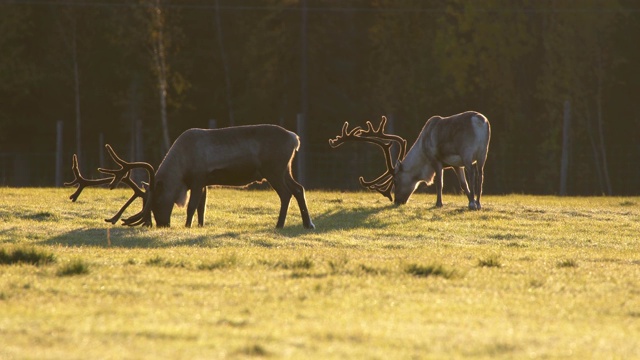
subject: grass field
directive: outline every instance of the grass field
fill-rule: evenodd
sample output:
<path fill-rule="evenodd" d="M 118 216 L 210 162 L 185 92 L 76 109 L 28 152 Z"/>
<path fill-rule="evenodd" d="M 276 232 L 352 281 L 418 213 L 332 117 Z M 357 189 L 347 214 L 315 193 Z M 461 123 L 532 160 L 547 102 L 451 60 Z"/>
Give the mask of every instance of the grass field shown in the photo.
<path fill-rule="evenodd" d="M 127 190 L 86 189 L 76 204 L 67 200 L 73 189 L 0 189 L 0 359 L 255 358 L 329 359 L 334 358 L 382 359 L 477 358 L 640 358 L 640 197 L 605 197 L 567 198 L 513 195 L 484 197 L 483 211 L 467 211 L 464 196 L 445 194 L 445 207 L 434 209 L 435 195 L 417 195 L 405 206 L 395 207 L 376 193 L 306 192 L 316 231 L 303 230 L 297 206 L 293 200 L 284 230 L 274 230 L 279 203 L 274 191 L 211 189 L 204 228 L 184 229 L 185 209 L 175 208 L 170 229 L 126 228 L 105 223 L 130 196 Z"/>

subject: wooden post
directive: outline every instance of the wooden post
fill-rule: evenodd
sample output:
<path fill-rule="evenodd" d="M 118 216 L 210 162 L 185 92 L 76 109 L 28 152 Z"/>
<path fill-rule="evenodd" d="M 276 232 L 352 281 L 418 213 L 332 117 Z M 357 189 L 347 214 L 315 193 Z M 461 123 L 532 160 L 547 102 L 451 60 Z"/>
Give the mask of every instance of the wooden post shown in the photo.
<path fill-rule="evenodd" d="M 99 167 L 101 168 L 105 168 L 105 159 L 104 154 L 106 150 L 105 147 L 104 137 L 104 133 L 100 132 L 99 135 L 98 153 L 99 155 Z"/>
<path fill-rule="evenodd" d="M 59 187 L 63 186 L 63 121 L 57 121 L 56 134 L 56 159 L 55 186 Z"/>
<path fill-rule="evenodd" d="M 386 133 L 391 134 L 395 134 L 395 118 L 392 114 L 387 116 L 387 122 L 385 130 Z M 397 159 L 400 152 L 400 146 L 392 146 L 390 150 L 392 158 L 393 159 Z M 393 164 L 394 166 L 397 164 Z"/>
<path fill-rule="evenodd" d="M 132 161 L 143 161 L 144 156 L 143 151 L 143 139 L 142 120 L 136 117 L 132 118 L 131 148 L 131 153 L 130 157 Z M 145 178 L 142 171 L 137 171 L 132 169 L 131 179 L 137 183 L 143 182 Z"/>
<path fill-rule="evenodd" d="M 300 74 L 301 78 L 300 87 L 300 93 L 301 99 L 300 103 L 301 111 L 297 116 L 297 133 L 301 141 L 301 145 L 297 155 L 297 181 L 302 184 L 306 184 L 306 152 L 307 154 L 306 120 L 308 116 L 308 46 L 307 37 L 308 27 L 307 0 L 300 0 L 301 14 L 301 26 L 300 31 L 301 35 L 300 52 L 301 59 Z"/>
<path fill-rule="evenodd" d="M 296 177 L 298 182 L 302 184 L 306 184 L 306 155 L 307 151 L 306 132 L 306 127 L 304 114 L 300 113 L 297 116 L 297 133 L 300 139 L 301 144 L 300 148 L 296 157 L 297 173 Z"/>
<path fill-rule="evenodd" d="M 567 196 L 567 187 L 568 171 L 569 163 L 570 141 L 571 117 L 571 110 L 570 101 L 566 100 L 564 103 L 564 117 L 563 122 L 562 145 L 561 163 L 560 180 L 560 196 Z"/>
<path fill-rule="evenodd" d="M 227 54 L 225 50 L 223 36 L 222 31 L 220 11 L 219 4 L 219 0 L 215 0 L 215 20 L 216 30 L 221 59 L 223 65 L 223 69 L 226 88 L 226 97 L 228 109 L 229 117 L 229 126 L 235 126 L 231 85 L 230 75 L 230 71 L 228 61 Z"/>
<path fill-rule="evenodd" d="M 135 122 L 135 132 L 136 136 L 135 143 L 135 154 L 134 161 L 143 161 L 144 157 L 143 130 L 143 125 L 142 121 L 139 117 Z"/>
<path fill-rule="evenodd" d="M 300 4 L 301 8 L 301 47 L 300 51 L 301 61 L 300 73 L 301 81 L 301 90 L 300 97 L 301 95 L 300 109 L 302 118 L 305 119 L 308 117 L 308 47 L 307 34 L 308 30 L 307 13 L 307 0 L 301 0 Z"/>

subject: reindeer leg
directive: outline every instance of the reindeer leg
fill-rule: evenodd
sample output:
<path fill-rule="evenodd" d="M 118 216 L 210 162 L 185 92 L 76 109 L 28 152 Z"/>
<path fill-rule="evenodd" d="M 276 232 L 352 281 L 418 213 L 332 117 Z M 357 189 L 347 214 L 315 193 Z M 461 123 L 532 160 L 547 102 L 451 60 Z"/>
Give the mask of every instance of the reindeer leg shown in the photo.
<path fill-rule="evenodd" d="M 285 182 L 287 186 L 292 193 L 296 200 L 298 204 L 303 222 L 303 226 L 308 229 L 315 229 L 315 226 L 312 221 L 310 217 L 306 202 L 305 191 L 303 186 L 294 180 L 289 173 L 285 175 Z"/>
<path fill-rule="evenodd" d="M 207 188 L 205 185 L 202 190 L 200 202 L 197 209 L 198 223 L 200 227 L 204 226 L 204 222 L 206 207 L 207 192 Z"/>
<path fill-rule="evenodd" d="M 280 198 L 281 204 L 278 220 L 275 228 L 283 228 L 284 226 L 292 194 L 284 184 L 285 183 L 281 183 L 274 185 L 271 181 L 270 183 Z"/>
<path fill-rule="evenodd" d="M 483 171 L 484 166 L 484 162 L 480 163 L 480 161 L 479 160 L 476 164 L 476 172 L 477 170 L 476 179 L 476 189 L 475 187 L 477 197 L 476 204 L 476 209 L 479 210 L 481 209 L 481 205 L 480 200 L 482 193 L 483 186 L 484 170 Z"/>
<path fill-rule="evenodd" d="M 435 181 L 437 196 L 436 207 L 440 207 L 439 208 L 443 206 L 442 198 L 443 178 L 443 168 L 441 164 L 437 163 L 435 167 Z"/>
<path fill-rule="evenodd" d="M 191 227 L 192 223 L 193 216 L 196 211 L 200 205 L 203 193 L 204 186 L 200 185 L 190 186 L 190 198 L 187 207 L 187 217 L 185 227 Z M 200 212 L 198 216 L 200 222 Z"/>
<path fill-rule="evenodd" d="M 464 167 L 454 167 L 454 170 L 456 174 L 459 184 L 461 191 L 463 191 L 466 196 L 468 196 L 470 191 L 469 192 L 469 187 L 466 180 L 466 176 L 465 174 Z"/>
<path fill-rule="evenodd" d="M 468 206 L 470 210 L 477 210 L 478 208 L 475 199 L 476 177 L 476 170 L 474 166 L 471 161 L 465 161 L 465 172 L 469 178 L 467 181 L 471 185 L 469 195 L 468 193 L 469 206 Z"/>

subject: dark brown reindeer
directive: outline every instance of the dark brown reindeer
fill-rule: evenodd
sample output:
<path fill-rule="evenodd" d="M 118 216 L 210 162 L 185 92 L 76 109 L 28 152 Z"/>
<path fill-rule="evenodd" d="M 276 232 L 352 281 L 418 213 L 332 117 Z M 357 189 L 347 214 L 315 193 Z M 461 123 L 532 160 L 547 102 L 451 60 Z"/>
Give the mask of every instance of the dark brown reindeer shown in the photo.
<path fill-rule="evenodd" d="M 181 134 L 172 145 L 156 172 L 150 164 L 143 162 L 127 162 L 118 157 L 110 145 L 105 145 L 112 158 L 121 168 L 113 170 L 97 169 L 103 173 L 111 174 L 111 177 L 92 180 L 85 179 L 79 172 L 76 155 L 73 156 L 73 171 L 76 179 L 64 185 L 70 186 L 78 185 L 76 192 L 69 197 L 74 202 L 85 187 L 108 184 L 113 189 L 121 182 L 130 186 L 135 192 L 115 216 L 105 221 L 115 224 L 130 204 L 139 197 L 143 199 L 143 209 L 138 213 L 122 220 L 124 225 L 135 226 L 139 225 L 152 226 L 152 213 L 158 227 L 168 227 L 174 204 L 184 206 L 187 200 L 187 191 L 190 191 L 187 212 L 186 226 L 191 227 L 193 215 L 197 211 L 199 225 L 203 226 L 208 185 L 242 186 L 266 180 L 277 193 L 282 203 L 276 227 L 281 229 L 284 225 L 289 205 L 292 195 L 298 201 L 304 228 L 316 228 L 311 220 L 306 203 L 304 188 L 292 178 L 291 163 L 300 145 L 299 136 L 276 125 L 251 125 L 216 129 L 190 129 Z M 149 183 L 142 188 L 129 178 L 132 170 L 138 168 L 145 169 L 149 176 Z"/>
<path fill-rule="evenodd" d="M 330 145 L 335 148 L 348 141 L 361 141 L 376 144 L 383 149 L 387 168 L 386 172 L 372 181 L 366 181 L 360 176 L 361 185 L 371 190 L 376 190 L 393 201 L 391 194 L 394 193 L 396 205 L 405 204 L 421 182 L 431 185 L 435 180 L 437 196 L 436 207 L 442 207 L 443 169 L 453 168 L 457 175 L 461 190 L 465 192 L 469 200 L 469 209 L 476 210 L 482 209 L 480 201 L 484 177 L 484 167 L 487 156 L 491 132 L 488 118 L 477 112 L 469 111 L 448 117 L 433 116 L 427 121 L 417 139 L 408 152 L 406 152 L 406 140 L 396 135 L 385 134 L 386 117 L 383 116 L 379 127 L 375 130 L 371 122 L 367 121 L 367 130 L 357 127 L 349 131 L 347 121 L 343 126 L 341 135 L 329 140 Z M 396 161 L 392 160 L 391 148 L 395 142 L 400 148 Z"/>

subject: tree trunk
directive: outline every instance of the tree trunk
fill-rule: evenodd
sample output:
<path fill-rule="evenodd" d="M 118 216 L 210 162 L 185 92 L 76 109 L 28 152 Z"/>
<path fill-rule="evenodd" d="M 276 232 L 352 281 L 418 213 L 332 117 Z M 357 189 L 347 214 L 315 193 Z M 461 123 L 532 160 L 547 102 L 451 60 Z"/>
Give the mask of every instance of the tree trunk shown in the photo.
<path fill-rule="evenodd" d="M 219 0 L 215 0 L 215 20 L 217 32 L 217 37 L 218 43 L 221 59 L 223 66 L 226 89 L 226 96 L 227 104 L 229 115 L 229 126 L 235 126 L 234 113 L 232 99 L 232 92 L 231 87 L 230 72 L 228 62 L 224 45 L 221 22 L 220 15 L 219 4 Z"/>
<path fill-rule="evenodd" d="M 600 53 L 598 53 L 597 66 L 598 66 L 597 77 L 597 92 L 596 96 L 597 118 L 597 124 L 600 152 L 602 163 L 602 172 L 606 194 L 606 195 L 612 196 L 612 188 L 609 175 L 607 161 L 606 149 L 604 137 L 602 113 L 602 82 L 603 76 L 602 57 Z"/>
<path fill-rule="evenodd" d="M 160 6 L 160 1 L 156 0 L 154 8 L 152 10 L 154 38 L 152 42 L 153 50 L 153 54 L 156 70 L 160 103 L 160 111 L 162 135 L 162 141 L 163 153 L 167 152 L 171 144 L 168 126 L 167 103 L 167 92 L 168 88 L 167 73 L 166 54 L 164 34 L 164 15 L 163 10 Z"/>
<path fill-rule="evenodd" d="M 55 187 L 62 187 L 64 182 L 63 177 L 63 121 L 59 120 L 58 119 L 56 129 L 56 162 Z"/>
<path fill-rule="evenodd" d="M 567 187 L 568 173 L 569 163 L 570 141 L 571 117 L 571 104 L 569 100 L 566 100 L 564 104 L 564 114 L 563 123 L 562 144 L 561 165 L 560 178 L 560 196 L 567 196 Z"/>
<path fill-rule="evenodd" d="M 70 7 L 66 7 L 62 13 L 66 18 L 67 22 L 63 23 L 61 17 L 57 17 L 57 22 L 64 44 L 67 48 L 71 57 L 69 66 L 72 73 L 73 73 L 74 99 L 75 125 L 75 152 L 81 169 L 84 161 L 82 152 L 81 115 L 80 84 L 78 48 L 77 21 L 77 16 L 74 9 Z"/>
<path fill-rule="evenodd" d="M 591 113 L 587 107 L 585 110 L 587 124 L 586 128 L 587 132 L 590 142 L 593 154 L 596 171 L 600 192 L 603 193 L 605 190 L 605 186 L 603 177 L 603 173 L 600 160 L 600 152 L 595 138 L 594 133 L 591 116 Z"/>
<path fill-rule="evenodd" d="M 75 15 L 72 20 L 72 41 L 71 45 L 73 66 L 74 82 L 75 108 L 75 119 L 76 141 L 76 153 L 79 164 L 83 163 L 81 144 L 81 117 L 80 94 L 80 87 L 79 70 L 77 48 L 77 29 Z"/>
<path fill-rule="evenodd" d="M 301 0 L 300 4 L 301 8 L 301 109 L 302 117 L 307 121 L 309 120 L 308 113 L 308 46 L 307 37 L 308 27 L 307 0 Z"/>

